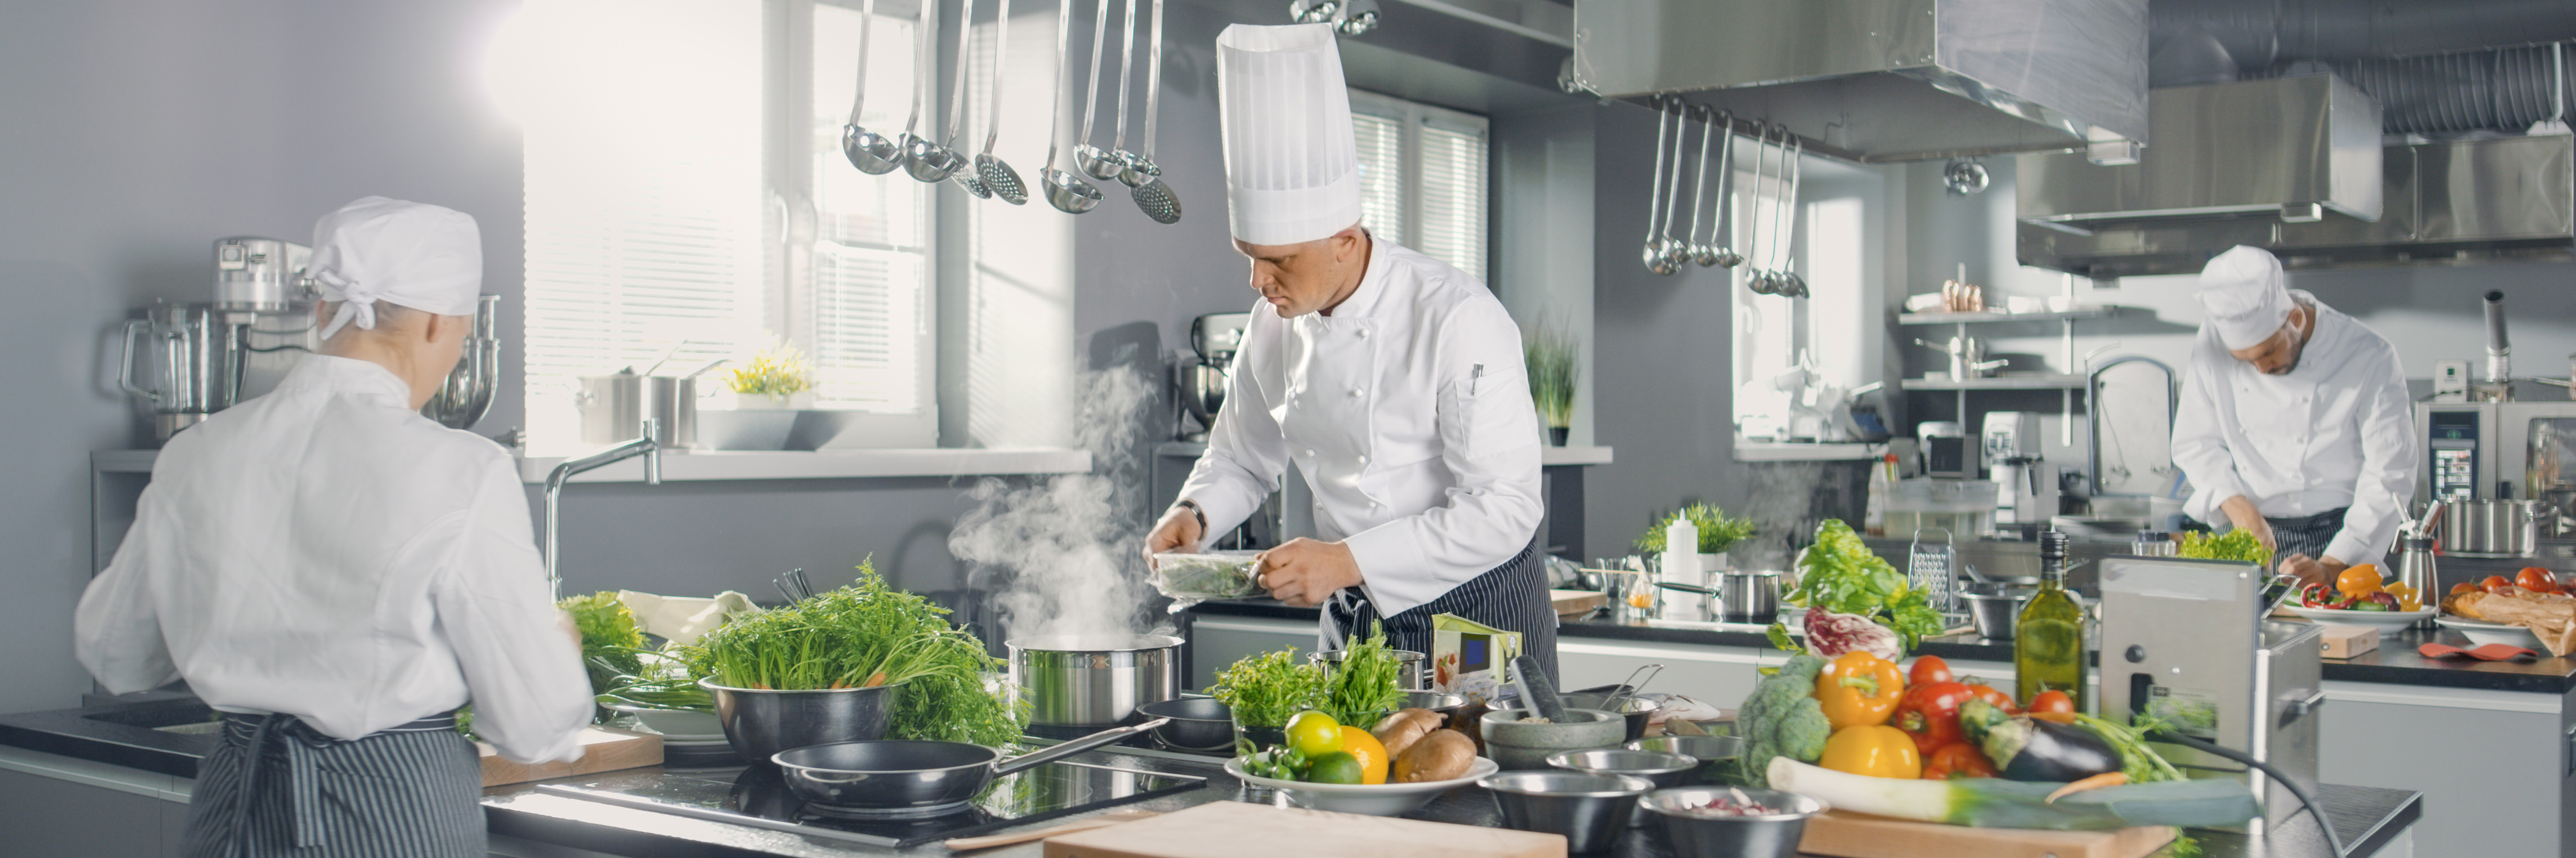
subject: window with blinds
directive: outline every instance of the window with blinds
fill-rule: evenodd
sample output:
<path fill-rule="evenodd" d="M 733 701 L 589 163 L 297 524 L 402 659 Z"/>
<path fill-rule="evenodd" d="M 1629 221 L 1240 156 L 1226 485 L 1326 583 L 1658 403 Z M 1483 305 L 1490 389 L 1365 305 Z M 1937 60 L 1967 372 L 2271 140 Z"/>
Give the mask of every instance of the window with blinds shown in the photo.
<path fill-rule="evenodd" d="M 1349 93 L 1362 172 L 1363 224 L 1375 233 L 1448 263 L 1483 281 L 1488 275 L 1488 127 L 1486 118 L 1354 89 Z"/>
<path fill-rule="evenodd" d="M 856 85 L 861 12 L 812 0 L 765 8 L 764 0 L 528 0 L 506 41 L 524 45 L 494 79 L 523 125 L 526 243 L 526 405 L 530 446 L 554 452 L 578 446 L 578 378 L 631 368 L 640 373 L 669 354 L 665 374 L 783 343 L 803 351 L 815 369 L 817 407 L 926 416 L 931 408 L 930 186 L 900 176 L 867 176 L 849 166 L 838 141 Z M 883 135 L 898 133 L 916 87 L 913 13 L 909 3 L 879 2 L 869 35 L 869 102 L 861 123 Z M 791 50 L 764 50 L 763 28 L 784 20 Z M 763 109 L 769 103 L 794 105 L 781 116 Z"/>

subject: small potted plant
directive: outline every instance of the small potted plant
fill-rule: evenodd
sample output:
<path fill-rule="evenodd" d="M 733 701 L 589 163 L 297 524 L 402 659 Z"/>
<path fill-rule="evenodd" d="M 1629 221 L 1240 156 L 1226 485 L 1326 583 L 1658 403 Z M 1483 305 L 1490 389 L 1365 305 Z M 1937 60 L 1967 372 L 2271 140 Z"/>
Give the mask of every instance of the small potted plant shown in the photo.
<path fill-rule="evenodd" d="M 799 410 L 812 407 L 814 372 L 806 357 L 791 345 L 781 343 L 761 350 L 748 360 L 727 371 L 724 376 L 727 386 L 735 394 L 737 410 Z"/>
<path fill-rule="evenodd" d="M 1551 444 L 1560 447 L 1567 445 L 1573 415 L 1576 387 L 1579 376 L 1577 344 L 1571 335 L 1552 327 L 1543 327 L 1524 333 L 1525 369 L 1534 405 L 1546 427 Z"/>
<path fill-rule="evenodd" d="M 1701 568 L 1706 572 L 1731 568 L 1726 551 L 1754 534 L 1754 523 L 1748 518 L 1728 518 L 1718 506 L 1705 503 L 1692 503 L 1672 513 L 1660 517 L 1632 544 L 1642 555 L 1652 556 L 1666 551 L 1665 531 L 1675 520 L 1686 516 L 1697 530 Z"/>

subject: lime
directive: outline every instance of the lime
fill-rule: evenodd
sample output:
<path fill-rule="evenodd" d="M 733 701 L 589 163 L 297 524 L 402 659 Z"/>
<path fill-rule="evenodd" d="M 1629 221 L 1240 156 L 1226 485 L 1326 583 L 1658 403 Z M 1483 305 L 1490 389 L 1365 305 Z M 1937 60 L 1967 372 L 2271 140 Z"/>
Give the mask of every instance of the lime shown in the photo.
<path fill-rule="evenodd" d="M 1305 777 L 1308 782 L 1330 784 L 1361 784 L 1364 778 L 1363 765 L 1357 757 L 1345 752 L 1333 751 L 1313 758 Z"/>
<path fill-rule="evenodd" d="M 1342 750 L 1340 726 L 1333 718 L 1321 712 L 1309 710 L 1293 716 L 1283 729 L 1291 747 L 1310 758 Z"/>

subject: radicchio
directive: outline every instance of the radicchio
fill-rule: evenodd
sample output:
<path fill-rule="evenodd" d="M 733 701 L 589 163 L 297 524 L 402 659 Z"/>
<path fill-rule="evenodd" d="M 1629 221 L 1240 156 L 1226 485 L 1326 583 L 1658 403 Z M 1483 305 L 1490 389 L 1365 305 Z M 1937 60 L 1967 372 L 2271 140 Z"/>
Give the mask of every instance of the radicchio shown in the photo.
<path fill-rule="evenodd" d="M 1822 609 L 1810 609 L 1805 616 L 1806 648 L 1811 654 L 1830 659 L 1852 651 L 1866 651 L 1892 662 L 1902 661 L 1903 656 L 1901 642 L 1896 632 L 1863 616 L 1830 612 Z"/>

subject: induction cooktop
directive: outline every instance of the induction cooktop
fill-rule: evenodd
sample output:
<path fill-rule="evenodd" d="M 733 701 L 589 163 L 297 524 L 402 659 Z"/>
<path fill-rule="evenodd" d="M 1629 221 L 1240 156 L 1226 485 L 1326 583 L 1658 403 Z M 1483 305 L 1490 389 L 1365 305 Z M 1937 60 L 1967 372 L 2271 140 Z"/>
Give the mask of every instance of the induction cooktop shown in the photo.
<path fill-rule="evenodd" d="M 666 772 L 652 779 L 612 779 L 572 784 L 548 784 L 537 787 L 539 792 L 632 808 L 878 846 L 901 847 L 977 834 L 1201 788 L 1205 778 L 1107 766 L 1056 761 L 1001 777 L 956 813 L 925 819 L 851 819 L 820 813 L 790 793 L 775 766 L 763 765 L 732 772 Z"/>

